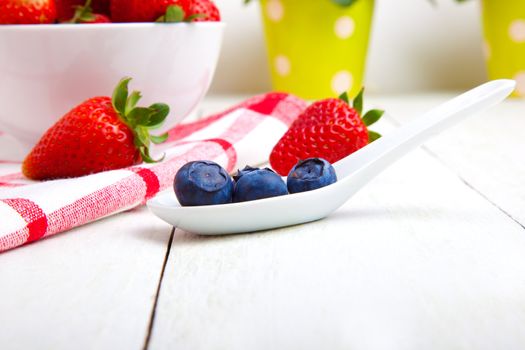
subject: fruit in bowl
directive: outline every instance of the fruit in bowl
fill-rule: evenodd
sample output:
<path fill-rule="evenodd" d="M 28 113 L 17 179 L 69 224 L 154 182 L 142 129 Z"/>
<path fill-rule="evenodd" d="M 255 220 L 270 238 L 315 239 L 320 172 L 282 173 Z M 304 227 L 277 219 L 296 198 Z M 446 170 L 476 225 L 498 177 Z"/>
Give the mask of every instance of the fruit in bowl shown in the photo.
<path fill-rule="evenodd" d="M 158 162 L 150 156 L 150 143 L 159 144 L 165 142 L 168 138 L 168 134 L 154 135 L 149 133 L 163 124 L 170 111 L 170 107 L 163 103 L 155 103 L 148 107 L 136 106 L 143 95 L 138 91 L 129 92 L 128 85 L 132 78 L 123 78 L 114 90 L 112 98 L 105 96 L 92 97 L 81 103 L 66 114 L 44 134 L 25 159 L 22 166 L 22 172 L 27 178 L 35 180 L 48 180 L 83 176 L 104 171 L 120 169 L 144 162 L 149 163 Z"/>
<path fill-rule="evenodd" d="M 212 0 L 150 0 L 146 1 L 140 0 L 0 0 L 0 24 L 51 24 L 56 22 L 85 23 L 92 23 L 92 21 L 72 21 L 79 9 L 92 13 L 96 16 L 112 17 L 115 22 L 153 22 L 166 15 L 168 8 L 177 6 L 184 14 L 183 19 L 201 21 L 220 21 L 220 12 Z M 107 21 L 94 23 L 103 23 Z"/>
<path fill-rule="evenodd" d="M 84 0 L 55 0 L 57 11 L 57 19 L 60 21 L 69 21 L 74 17 L 75 11 L 77 8 L 87 4 L 92 10 L 94 14 L 102 15 L 110 17 L 109 5 L 110 7 L 110 0 L 93 0 L 89 3 Z"/>
<path fill-rule="evenodd" d="M 25 145 L 27 151 L 34 145 L 43 133 L 71 108 L 88 97 L 104 95 L 113 89 L 115 82 L 124 76 L 133 76 L 136 89 L 149 92 L 143 102 L 147 105 L 159 100 L 171 105 L 171 113 L 160 133 L 172 127 L 189 114 L 206 94 L 214 73 L 221 46 L 224 24 L 219 22 L 200 22 L 196 23 L 122 23 L 81 25 L 71 24 L 0 25 L 0 75 L 2 79 L 0 86 L 0 130 L 12 135 Z M 0 0 L 0 13 L 4 14 L 2 6 L 11 2 L 23 2 L 19 0 Z M 207 17 L 196 15 L 195 20 Z"/>

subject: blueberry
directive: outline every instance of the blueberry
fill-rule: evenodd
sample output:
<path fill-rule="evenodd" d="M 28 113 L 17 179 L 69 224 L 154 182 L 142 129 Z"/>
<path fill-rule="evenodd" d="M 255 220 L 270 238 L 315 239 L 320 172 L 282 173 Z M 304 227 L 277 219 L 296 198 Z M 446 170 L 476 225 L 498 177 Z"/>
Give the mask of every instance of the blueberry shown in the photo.
<path fill-rule="evenodd" d="M 233 202 L 242 202 L 278 196 L 289 194 L 288 193 L 286 185 L 282 178 L 270 169 L 265 169 L 245 168 L 245 170 L 239 172 L 236 178 L 237 180 L 235 186 L 233 197 Z"/>
<path fill-rule="evenodd" d="M 321 158 L 310 158 L 298 162 L 292 169 L 287 178 L 287 185 L 289 193 L 295 193 L 309 191 L 324 187 L 336 182 L 337 178 L 335 170 L 329 162 Z"/>
<path fill-rule="evenodd" d="M 210 161 L 194 161 L 186 164 L 178 171 L 175 177 L 174 187 L 177 198 L 182 206 L 189 206 L 212 205 L 231 203 L 233 191 L 233 182 L 228 173 L 219 165 Z"/>
<path fill-rule="evenodd" d="M 245 166 L 245 168 L 241 170 L 238 170 L 237 174 L 233 176 L 234 181 L 236 182 L 244 175 L 253 171 L 260 170 L 259 168 L 255 168 L 250 166 Z"/>

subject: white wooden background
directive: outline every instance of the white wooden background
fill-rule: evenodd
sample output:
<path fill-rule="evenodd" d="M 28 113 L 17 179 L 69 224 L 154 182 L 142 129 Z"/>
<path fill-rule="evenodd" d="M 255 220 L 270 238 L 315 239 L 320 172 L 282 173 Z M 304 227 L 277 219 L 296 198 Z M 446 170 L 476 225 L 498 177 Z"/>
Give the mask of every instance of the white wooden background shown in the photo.
<path fill-rule="evenodd" d="M 525 101 L 509 101 L 445 133 L 390 168 L 328 219 L 309 224 L 254 234 L 204 238 L 173 229 L 141 208 L 0 255 L 0 349 L 226 349 L 230 350 L 265 349 L 525 349 Z M 371 105 L 386 107 L 392 116 L 377 126 L 383 133 L 450 97 L 445 94 L 374 97 Z M 242 97 L 208 98 L 202 112 L 220 110 Z"/>

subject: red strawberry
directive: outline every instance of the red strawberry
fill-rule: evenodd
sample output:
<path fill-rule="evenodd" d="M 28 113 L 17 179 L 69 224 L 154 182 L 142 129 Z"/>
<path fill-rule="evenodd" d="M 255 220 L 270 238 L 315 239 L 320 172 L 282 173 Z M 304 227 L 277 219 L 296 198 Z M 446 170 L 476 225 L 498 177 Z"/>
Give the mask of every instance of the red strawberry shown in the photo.
<path fill-rule="evenodd" d="M 114 22 L 154 22 L 166 14 L 166 12 L 169 6 L 177 6 L 181 8 L 184 13 L 183 16 L 189 13 L 193 2 L 193 0 L 151 0 L 147 1 L 143 0 L 111 0 L 111 15 Z"/>
<path fill-rule="evenodd" d="M 0 24 L 47 24 L 54 23 L 57 17 L 56 10 L 55 0 L 0 0 Z"/>
<path fill-rule="evenodd" d="M 220 13 L 217 7 L 212 0 L 195 0 L 188 15 L 189 18 L 193 18 L 192 20 L 196 22 L 203 21 L 220 21 L 221 19 Z"/>
<path fill-rule="evenodd" d="M 164 104 L 154 104 L 148 108 L 140 107 L 135 107 L 141 96 L 139 92 L 135 91 L 128 95 L 128 84 L 131 78 L 124 78 L 119 84 L 115 90 L 112 98 L 108 97 L 96 97 L 88 100 L 71 110 L 46 132 L 24 161 L 23 166 L 23 174 L 33 180 L 44 180 L 60 178 L 76 177 L 104 171 L 127 167 L 143 161 L 154 162 L 149 153 L 150 142 L 161 143 L 166 140 L 167 134 L 160 136 L 149 135 L 149 130 L 159 126 L 165 119 L 169 112 L 169 107 Z"/>
<path fill-rule="evenodd" d="M 73 18 L 67 22 L 72 23 L 94 24 L 101 23 L 111 23 L 111 20 L 106 16 L 102 14 L 94 13 L 91 7 L 91 0 L 87 0 L 84 6 L 77 6 Z"/>
<path fill-rule="evenodd" d="M 69 21 L 74 17 L 75 11 L 78 6 L 82 6 L 86 4 L 86 0 L 56 0 L 57 14 L 59 21 Z M 109 8 L 109 0 L 93 0 L 91 6 L 94 13 L 100 14 L 104 15 L 109 16 L 110 13 Z"/>
<path fill-rule="evenodd" d="M 363 89 L 353 102 L 353 108 L 349 104 L 346 93 L 339 99 L 332 98 L 316 102 L 307 108 L 292 124 L 289 129 L 272 150 L 270 157 L 270 163 L 274 170 L 285 177 L 299 160 L 316 157 L 323 158 L 333 163 L 358 150 L 378 138 L 379 134 L 367 130 L 367 126 L 371 125 L 380 119 L 384 111 L 376 110 L 371 110 L 361 119 L 363 100 Z"/>

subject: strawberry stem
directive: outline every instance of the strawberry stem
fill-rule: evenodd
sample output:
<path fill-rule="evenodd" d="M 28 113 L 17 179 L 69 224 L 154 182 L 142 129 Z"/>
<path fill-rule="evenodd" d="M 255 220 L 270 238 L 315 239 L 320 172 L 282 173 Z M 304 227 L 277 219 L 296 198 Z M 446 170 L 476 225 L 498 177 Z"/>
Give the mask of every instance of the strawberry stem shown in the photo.
<path fill-rule="evenodd" d="M 366 126 L 370 126 L 377 122 L 382 116 L 383 116 L 384 112 L 383 110 L 374 109 L 369 111 L 364 115 L 362 119 L 364 123 Z"/>
<path fill-rule="evenodd" d="M 166 8 L 166 10 L 165 14 L 160 17 L 155 22 L 174 23 L 183 22 L 185 18 L 185 11 L 180 6 L 176 5 L 171 5 Z"/>
<path fill-rule="evenodd" d="M 67 23 L 74 23 L 72 24 L 79 23 L 90 22 L 94 20 L 95 18 L 91 5 L 92 0 L 86 0 L 85 4 L 82 6 L 75 6 L 75 12 L 73 18 Z"/>
<path fill-rule="evenodd" d="M 384 114 L 384 110 L 374 109 L 373 110 L 367 111 L 362 118 L 363 123 L 368 127 L 372 125 L 378 121 Z M 352 102 L 352 107 L 357 111 L 359 115 L 363 115 L 364 97 L 364 86 L 359 92 Z M 369 130 L 369 139 L 371 143 L 382 136 L 380 134 Z M 345 92 L 339 96 L 339 99 L 350 105 L 349 97 L 347 92 Z"/>
<path fill-rule="evenodd" d="M 357 110 L 360 116 L 361 114 L 362 116 L 363 107 L 364 101 L 363 103 L 364 97 L 364 87 L 363 87 L 353 101 L 353 108 Z"/>
<path fill-rule="evenodd" d="M 156 22 L 171 23 L 188 22 L 192 22 L 196 19 L 201 18 L 207 18 L 207 15 L 201 13 L 197 14 L 193 14 L 187 17 L 185 12 L 181 6 L 175 5 L 171 5 L 166 8 L 166 13 L 157 19 Z"/>
<path fill-rule="evenodd" d="M 340 99 L 345 102 L 345 103 L 350 104 L 350 101 L 349 96 L 347 92 L 343 92 L 339 97 L 339 99 Z"/>
<path fill-rule="evenodd" d="M 381 138 L 381 135 L 379 133 L 372 131 L 368 130 L 369 143 L 371 143 L 375 141 L 380 138 Z"/>
<path fill-rule="evenodd" d="M 137 107 L 136 105 L 142 96 L 140 92 L 134 91 L 129 95 L 128 83 L 132 80 L 128 77 L 124 77 L 118 84 L 113 93 L 112 102 L 114 108 L 123 122 L 132 130 L 134 137 L 134 144 L 139 149 L 142 159 L 147 163 L 155 163 L 163 160 L 164 156 L 158 160 L 154 160 L 150 155 L 149 148 L 151 143 L 158 144 L 165 142 L 168 137 L 167 133 L 159 136 L 151 135 L 149 131 L 156 128 L 160 127 L 168 116 L 170 110 L 169 106 L 163 103 L 156 103 L 148 107 Z"/>

